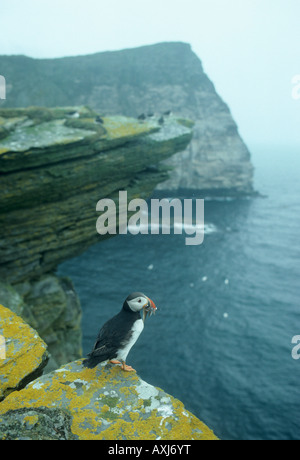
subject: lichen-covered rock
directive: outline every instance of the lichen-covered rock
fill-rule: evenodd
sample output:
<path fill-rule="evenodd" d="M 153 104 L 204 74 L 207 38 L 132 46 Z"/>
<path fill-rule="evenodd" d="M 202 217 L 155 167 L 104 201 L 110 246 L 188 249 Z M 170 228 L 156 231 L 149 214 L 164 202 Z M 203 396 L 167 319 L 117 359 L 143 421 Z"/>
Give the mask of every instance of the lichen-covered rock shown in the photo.
<path fill-rule="evenodd" d="M 72 440 L 73 436 L 70 430 L 70 414 L 58 409 L 47 408 L 36 408 L 31 410 L 25 409 L 16 410 L 8 413 L 2 418 L 0 416 L 0 440 Z"/>
<path fill-rule="evenodd" d="M 119 366 L 103 363 L 94 369 L 87 369 L 82 366 L 82 359 L 67 365 L 30 383 L 21 391 L 7 397 L 0 405 L 0 439 L 59 439 L 68 439 L 145 440 L 189 440 L 193 439 L 206 440 L 213 440 L 217 439 L 211 430 L 191 413 L 185 409 L 182 403 L 160 389 L 145 382 L 134 373 L 124 373 Z M 18 429 L 13 425 L 12 420 L 16 421 Z M 55 415 L 51 419 L 51 410 Z"/>
<path fill-rule="evenodd" d="M 47 345 L 41 340 L 36 331 L 10 310 L 0 305 L 0 336 L 1 340 L 0 367 L 0 401 L 13 391 L 23 388 L 26 384 L 40 375 L 48 360 Z"/>
<path fill-rule="evenodd" d="M 48 350 L 51 355 L 45 370 L 48 372 L 58 368 L 61 364 L 80 358 L 82 354 L 81 308 L 79 299 L 71 280 L 66 277 L 59 277 L 52 274 L 48 274 L 32 281 L 28 281 L 12 286 L 7 283 L 0 282 L 0 303 L 4 305 L 8 305 L 10 309 L 19 316 L 34 329 L 35 329 L 48 346 Z"/>

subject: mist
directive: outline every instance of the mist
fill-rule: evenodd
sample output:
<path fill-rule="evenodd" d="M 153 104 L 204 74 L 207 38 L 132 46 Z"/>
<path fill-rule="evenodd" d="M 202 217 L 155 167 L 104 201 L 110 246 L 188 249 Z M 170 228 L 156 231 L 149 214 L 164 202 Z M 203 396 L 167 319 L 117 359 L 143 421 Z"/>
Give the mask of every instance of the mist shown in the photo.
<path fill-rule="evenodd" d="M 109 2 L 90 0 L 50 0 L 11 0 L 2 4 L 0 22 L 0 54 L 8 55 L 21 54 L 36 58 L 48 58 L 89 54 L 109 50 L 116 50 L 167 41 L 183 41 L 191 44 L 194 51 L 202 61 L 205 71 L 216 86 L 217 91 L 229 106 L 245 141 L 250 147 L 257 144 L 276 145 L 299 145 L 300 100 L 292 97 L 295 90 L 294 78 L 300 74 L 299 52 L 300 32 L 300 3 L 296 0 L 226 0 L 179 0 L 126 0 L 113 0 Z M 5 77 L 5 69 L 0 69 L 0 73 Z"/>

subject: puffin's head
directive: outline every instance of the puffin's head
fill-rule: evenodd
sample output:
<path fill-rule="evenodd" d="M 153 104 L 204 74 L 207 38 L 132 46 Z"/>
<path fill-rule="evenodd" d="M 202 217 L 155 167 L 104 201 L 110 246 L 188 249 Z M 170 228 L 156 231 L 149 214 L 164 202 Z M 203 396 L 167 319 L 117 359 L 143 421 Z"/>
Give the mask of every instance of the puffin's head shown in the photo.
<path fill-rule="evenodd" d="M 141 292 L 134 292 L 127 297 L 124 303 L 124 308 L 127 310 L 134 312 L 139 312 L 143 310 L 143 320 L 144 322 L 148 314 L 150 316 L 155 313 L 157 309 L 153 301 Z"/>

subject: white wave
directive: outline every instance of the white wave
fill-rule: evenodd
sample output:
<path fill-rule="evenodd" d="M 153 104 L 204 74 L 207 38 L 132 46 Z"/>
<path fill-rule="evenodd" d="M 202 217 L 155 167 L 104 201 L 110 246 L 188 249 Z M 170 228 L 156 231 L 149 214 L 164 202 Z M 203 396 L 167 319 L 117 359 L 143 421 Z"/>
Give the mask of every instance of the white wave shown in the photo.
<path fill-rule="evenodd" d="M 149 232 L 149 225 L 145 225 L 143 224 L 141 225 L 128 225 L 127 227 L 127 231 L 130 233 L 138 233 L 142 232 L 147 233 Z"/>
<path fill-rule="evenodd" d="M 174 223 L 174 228 L 183 230 L 182 231 L 182 232 L 186 231 L 189 233 L 191 230 L 204 231 L 205 234 L 209 234 L 217 232 L 217 227 L 213 224 L 196 224 Z"/>
<path fill-rule="evenodd" d="M 205 201 L 210 201 L 225 202 L 229 202 L 233 201 L 237 199 L 236 197 L 231 197 L 213 196 L 207 196 L 206 198 L 205 196 Z"/>
<path fill-rule="evenodd" d="M 132 233 L 142 232 L 151 234 L 151 230 L 152 231 L 160 232 L 158 231 L 163 230 L 167 231 L 170 230 L 171 234 L 173 229 L 181 230 L 181 233 L 186 233 L 190 234 L 194 231 L 204 231 L 204 234 L 207 235 L 217 232 L 217 227 L 213 224 L 186 224 L 178 222 L 174 222 L 176 223 L 169 225 L 158 223 L 153 223 L 146 225 L 147 224 L 135 225 L 127 225 L 127 232 Z"/>

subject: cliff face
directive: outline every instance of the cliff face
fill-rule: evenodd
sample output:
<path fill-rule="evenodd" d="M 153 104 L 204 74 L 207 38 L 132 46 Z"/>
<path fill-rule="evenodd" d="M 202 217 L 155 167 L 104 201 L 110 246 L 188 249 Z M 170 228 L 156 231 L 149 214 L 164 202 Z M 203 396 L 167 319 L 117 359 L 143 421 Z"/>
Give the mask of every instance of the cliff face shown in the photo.
<path fill-rule="evenodd" d="M 195 122 L 194 137 L 187 149 L 168 160 L 175 168 L 171 178 L 158 186 L 159 190 L 177 191 L 181 189 L 198 190 L 200 194 L 235 195 L 253 193 L 252 182 L 253 171 L 248 150 L 238 133 L 237 127 L 227 106 L 216 93 L 213 85 L 204 72 L 200 61 L 187 44 L 179 43 L 163 43 L 155 45 L 114 52 L 98 53 L 93 55 L 58 59 L 36 60 L 20 56 L 0 56 L 0 65 L 7 80 L 7 100 L 0 102 L 2 106 L 16 106 L 43 105 L 47 106 L 85 104 L 107 115 L 122 114 L 135 117 L 142 113 L 155 113 L 160 115 L 164 112 L 170 110 L 177 115 L 191 119 Z"/>
<path fill-rule="evenodd" d="M 139 197 L 148 198 L 157 184 L 167 176 L 166 168 L 157 165 L 160 161 L 185 148 L 192 136 L 192 130 L 186 126 L 188 122 L 173 117 L 161 126 L 156 117 L 147 122 L 122 116 L 100 117 L 94 110 L 81 107 L 57 108 L 0 109 L 0 280 L 0 302 L 11 305 L 40 335 L 47 344 L 51 355 L 47 370 L 56 368 L 62 363 L 76 359 L 81 356 L 80 302 L 69 279 L 55 277 L 54 272 L 59 263 L 82 252 L 88 247 L 106 237 L 97 233 L 96 224 L 99 213 L 95 211 L 97 202 L 104 198 L 113 198 L 118 206 L 119 190 L 127 190 L 128 200 Z"/>
<path fill-rule="evenodd" d="M 55 269 L 59 263 L 83 251 L 90 245 L 102 239 L 96 232 L 96 222 L 99 215 L 96 211 L 96 203 L 103 198 L 118 198 L 119 190 L 127 190 L 129 201 L 134 197 L 148 197 L 156 185 L 166 175 L 166 171 L 156 165 L 162 160 L 187 146 L 192 136 L 192 131 L 174 118 L 161 127 L 156 119 L 140 122 L 135 119 L 123 117 L 105 117 L 99 124 L 96 113 L 84 107 L 63 109 L 27 109 L 0 110 L 0 125 L 3 137 L 0 141 L 0 220 L 1 232 L 0 255 L 0 279 L 16 283 L 36 277 Z"/>

